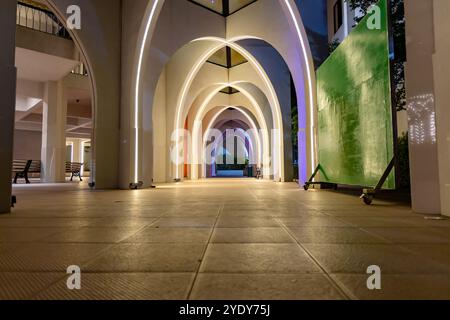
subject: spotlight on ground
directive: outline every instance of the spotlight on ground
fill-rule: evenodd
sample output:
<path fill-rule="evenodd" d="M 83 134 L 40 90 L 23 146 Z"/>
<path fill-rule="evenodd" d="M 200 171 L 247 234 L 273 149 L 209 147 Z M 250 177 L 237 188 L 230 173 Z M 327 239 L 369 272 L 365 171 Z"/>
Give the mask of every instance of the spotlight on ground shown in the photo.
<path fill-rule="evenodd" d="M 130 183 L 129 189 L 130 188 L 132 190 L 137 190 L 142 188 L 143 184 L 143 183 L 144 182 L 140 181 L 137 183 Z"/>

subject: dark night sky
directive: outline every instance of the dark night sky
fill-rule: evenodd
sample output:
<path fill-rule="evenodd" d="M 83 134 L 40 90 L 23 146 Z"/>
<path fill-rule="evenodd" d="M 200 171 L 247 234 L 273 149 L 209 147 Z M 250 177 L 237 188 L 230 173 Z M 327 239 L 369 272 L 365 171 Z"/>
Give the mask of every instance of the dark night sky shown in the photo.
<path fill-rule="evenodd" d="M 295 0 L 299 9 L 304 24 L 307 28 L 312 30 L 317 33 L 326 36 L 328 31 L 327 30 L 326 0 Z"/>

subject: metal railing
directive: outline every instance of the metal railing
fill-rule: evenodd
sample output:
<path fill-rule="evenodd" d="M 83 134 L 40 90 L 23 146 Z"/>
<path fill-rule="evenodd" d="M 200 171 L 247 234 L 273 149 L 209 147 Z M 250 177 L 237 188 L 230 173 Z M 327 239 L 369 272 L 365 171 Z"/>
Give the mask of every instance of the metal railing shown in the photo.
<path fill-rule="evenodd" d="M 26 3 L 18 2 L 17 7 L 16 20 L 16 24 L 21 26 L 45 33 L 50 34 L 63 38 L 67 39 L 71 39 L 70 35 L 62 23 L 58 19 L 56 15 L 50 11 L 27 4 Z"/>
<path fill-rule="evenodd" d="M 16 24 L 23 27 L 42 32 L 70 40 L 72 39 L 69 33 L 62 23 L 58 19 L 56 15 L 50 11 L 24 3 L 19 1 L 17 5 L 16 20 Z M 73 74 L 87 76 L 88 74 L 87 69 L 83 62 L 80 60 L 80 64 L 75 69 L 70 72 Z"/>

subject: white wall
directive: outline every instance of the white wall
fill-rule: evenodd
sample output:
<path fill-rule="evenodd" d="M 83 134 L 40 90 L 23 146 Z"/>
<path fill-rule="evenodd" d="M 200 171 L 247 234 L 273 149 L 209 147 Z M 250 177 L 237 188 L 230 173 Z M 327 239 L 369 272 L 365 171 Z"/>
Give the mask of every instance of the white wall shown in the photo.
<path fill-rule="evenodd" d="M 153 166 L 153 182 L 157 183 L 161 183 L 169 181 L 169 173 L 167 167 L 167 163 L 169 162 L 170 154 L 169 149 L 167 146 L 167 134 L 166 129 L 167 125 L 166 114 L 166 72 L 165 69 L 162 73 L 156 89 L 153 110 L 154 127 L 153 144 L 154 149 L 152 162 Z M 146 160 L 150 162 L 150 159 Z"/>
<path fill-rule="evenodd" d="M 95 106 L 93 139 L 94 179 L 96 188 L 105 189 L 118 187 L 119 155 L 119 129 L 121 82 L 121 70 L 122 8 L 127 6 L 120 0 L 96 1 L 86 0 L 48 0 L 50 7 L 57 14 L 61 21 L 66 21 L 66 13 L 68 6 L 76 4 L 80 7 L 82 14 L 82 30 L 74 30 L 71 35 L 80 51 L 86 59 L 93 88 L 93 101 Z M 132 23 L 131 19 L 126 23 Z M 129 3 L 137 1 L 133 0 Z"/>
<path fill-rule="evenodd" d="M 439 167 L 440 196 L 441 202 L 441 213 L 450 217 L 450 115 L 449 111 L 450 103 L 450 66 L 449 62 L 450 52 L 450 2 L 447 0 L 433 0 L 434 8 L 433 12 L 434 16 L 435 50 L 433 57 L 433 65 L 435 89 L 435 95 L 437 127 L 437 135 Z"/>
<path fill-rule="evenodd" d="M 439 214 L 441 210 L 440 188 L 438 162 L 438 150 L 436 141 L 435 118 L 436 120 L 435 89 L 433 70 L 433 56 L 435 47 L 433 17 L 433 1 L 405 1 L 407 50 L 406 81 L 407 104 L 409 123 L 409 139 L 412 197 L 413 210 L 419 213 L 434 214 Z"/>
<path fill-rule="evenodd" d="M 0 42 L 2 45 L 0 52 L 0 70 L 1 74 L 0 81 L 0 93 L 1 97 L 0 102 L 0 126 L 1 130 L 0 139 L 0 162 L 4 169 L 0 171 L 0 214 L 10 212 L 11 200 L 11 173 L 13 153 L 14 117 L 15 113 L 16 81 L 17 71 L 15 67 L 15 39 L 16 23 L 15 14 L 17 2 L 13 0 L 4 0 L 0 2 L 0 31 Z"/>
<path fill-rule="evenodd" d="M 306 56 L 299 38 L 299 35 L 284 1 L 260 0 L 228 18 L 227 36 L 230 38 L 244 35 L 263 39 L 278 51 L 286 63 L 292 75 L 296 87 L 299 110 L 299 160 L 302 165 L 300 172 L 300 182 L 305 181 L 314 168 L 317 157 L 314 150 L 316 123 L 316 115 L 315 78 L 313 62 L 306 34 L 300 21 L 296 21 L 306 50 Z M 301 19 L 299 13 L 295 11 L 298 15 L 297 19 Z M 292 4 L 294 12 L 296 5 Z"/>
<path fill-rule="evenodd" d="M 153 151 L 153 126 L 152 111 L 157 84 L 164 68 L 171 57 L 181 48 L 196 38 L 213 35 L 221 37 L 225 36 L 225 27 L 222 17 L 197 6 L 187 1 L 158 1 L 165 4 L 156 10 L 155 17 L 158 21 L 156 25 L 152 26 L 142 65 L 142 84 L 139 97 L 140 101 L 144 107 L 142 111 L 142 127 L 139 131 L 140 140 L 139 164 L 140 180 L 143 180 L 144 187 L 151 184 L 153 166 L 149 157 Z M 133 19 L 131 26 L 124 26 L 124 30 L 131 35 L 124 34 L 123 51 L 123 76 L 125 80 L 123 88 L 121 134 L 121 166 L 120 184 L 121 188 L 127 188 L 134 175 L 134 117 L 134 105 L 136 68 L 139 60 L 140 41 L 147 22 L 141 19 L 143 13 L 149 13 L 155 1 L 147 1 L 144 6 L 142 1 L 129 0 L 130 7 L 123 11 L 124 24 Z M 177 80 L 171 77 L 171 71 L 167 67 L 167 88 L 171 88 Z M 174 107 L 172 101 L 167 101 L 168 108 L 167 114 L 173 117 L 173 111 L 169 110 Z M 178 81 L 185 80 L 181 73 Z M 141 28 L 141 33 L 137 35 L 138 28 Z M 166 131 L 172 131 L 168 127 Z"/>
<path fill-rule="evenodd" d="M 39 52 L 54 56 L 56 56 L 71 60 L 75 59 L 77 57 L 78 51 L 73 41 L 55 36 L 47 33 L 20 26 L 17 27 L 16 42 L 16 46 L 22 48 Z"/>
<path fill-rule="evenodd" d="M 41 160 L 42 133 L 38 131 L 15 130 L 14 135 L 14 160 Z"/>

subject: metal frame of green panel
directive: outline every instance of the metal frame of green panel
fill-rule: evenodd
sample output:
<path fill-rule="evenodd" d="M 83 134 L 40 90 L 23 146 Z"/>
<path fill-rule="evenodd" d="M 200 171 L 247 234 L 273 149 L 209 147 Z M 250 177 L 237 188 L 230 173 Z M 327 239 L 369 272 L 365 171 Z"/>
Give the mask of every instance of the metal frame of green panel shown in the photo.
<path fill-rule="evenodd" d="M 368 19 L 373 19 L 372 14 L 367 15 L 317 71 L 318 126 L 318 151 L 322 174 L 321 181 L 328 183 L 373 187 L 377 186 L 394 158 L 396 146 L 394 139 L 396 127 L 394 120 L 396 116 L 392 108 L 390 52 L 390 27 L 388 11 L 389 5 L 386 0 L 381 0 L 377 5 L 380 9 L 381 29 L 368 29 Z M 396 189 L 396 180 L 394 170 L 391 170 L 383 184 L 384 189 Z"/>

